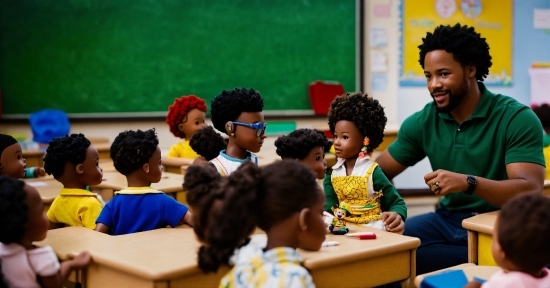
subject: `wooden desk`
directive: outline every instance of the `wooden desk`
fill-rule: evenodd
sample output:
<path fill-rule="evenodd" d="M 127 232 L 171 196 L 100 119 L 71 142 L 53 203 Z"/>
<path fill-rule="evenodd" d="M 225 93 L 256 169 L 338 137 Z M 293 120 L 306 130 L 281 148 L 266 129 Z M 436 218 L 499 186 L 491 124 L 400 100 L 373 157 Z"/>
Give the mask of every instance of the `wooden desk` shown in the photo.
<path fill-rule="evenodd" d="M 183 174 L 183 172 L 187 170 L 185 169 L 188 167 L 192 164 L 195 159 L 187 158 L 179 158 L 161 157 L 161 162 L 164 168 L 164 172 L 168 172 L 172 173 Z M 183 167 L 184 169 L 181 168 Z"/>
<path fill-rule="evenodd" d="M 480 214 L 463 220 L 462 225 L 468 231 L 468 262 L 486 266 L 497 266 L 492 256 L 492 242 L 493 228 L 499 211 L 492 212 Z"/>
<path fill-rule="evenodd" d="M 454 270 L 462 270 L 465 274 L 468 280 L 469 281 L 473 280 L 474 276 L 482 279 L 487 280 L 495 273 L 501 268 L 494 266 L 478 266 L 472 263 L 467 263 L 459 265 L 436 271 L 420 275 L 415 278 L 414 283 L 416 287 L 420 287 L 421 282 L 423 281 L 425 277 L 438 274 L 444 272 Z"/>
<path fill-rule="evenodd" d="M 111 160 L 110 155 L 110 151 L 111 143 L 107 143 L 109 142 L 105 143 L 97 143 L 93 144 L 94 146 L 98 151 L 100 160 Z"/>
<path fill-rule="evenodd" d="M 545 195 L 549 197 L 550 197 L 550 180 L 545 180 L 544 184 L 543 193 Z M 550 163 L 548 164 L 546 165 L 550 165 Z"/>
<path fill-rule="evenodd" d="M 175 198 L 178 202 L 182 203 L 186 203 L 186 197 L 182 186 L 184 178 L 182 174 L 178 173 L 163 172 L 162 177 L 159 183 L 152 183 L 152 187 L 169 195 Z M 103 172 L 103 182 L 99 185 L 97 187 L 105 189 L 111 189 L 115 191 L 121 190 L 127 187 L 127 181 L 126 177 L 118 172 Z M 105 196 L 101 195 L 105 201 L 109 201 L 112 197 Z"/>
<path fill-rule="evenodd" d="M 228 267 L 223 267 L 215 274 L 203 274 L 198 268 L 196 262 L 196 254 L 199 246 L 192 229 L 188 227 L 160 229 L 144 232 L 118 236 L 111 236 L 80 227 L 68 227 L 49 231 L 45 240 L 36 244 L 52 246 L 60 259 L 67 259 L 68 255 L 88 250 L 93 258 L 93 263 L 85 272 L 84 287 L 131 287 L 135 288 L 146 287 L 217 287 L 221 278 L 227 273 Z M 317 287 L 350 287 L 355 286 L 370 287 L 404 279 L 403 287 L 411 287 L 415 274 L 415 252 L 420 243 L 419 239 L 385 232 L 362 226 L 356 226 L 365 231 L 376 231 L 378 240 L 360 240 L 334 235 L 327 235 L 327 240 L 338 240 L 341 246 L 325 247 L 317 252 L 306 252 L 299 250 L 305 259 L 304 266 L 310 270 Z M 265 234 L 253 236 L 266 238 Z"/>
<path fill-rule="evenodd" d="M 27 184 L 36 188 L 40 195 L 42 199 L 44 206 L 44 212 L 47 212 L 55 198 L 59 195 L 60 191 L 63 187 L 63 185 L 51 176 L 47 177 L 35 178 L 26 179 L 24 180 Z"/>
<path fill-rule="evenodd" d="M 22 155 L 26 162 L 27 167 L 42 167 L 44 166 L 43 161 L 43 157 L 44 159 L 45 152 L 40 150 L 22 150 Z"/>

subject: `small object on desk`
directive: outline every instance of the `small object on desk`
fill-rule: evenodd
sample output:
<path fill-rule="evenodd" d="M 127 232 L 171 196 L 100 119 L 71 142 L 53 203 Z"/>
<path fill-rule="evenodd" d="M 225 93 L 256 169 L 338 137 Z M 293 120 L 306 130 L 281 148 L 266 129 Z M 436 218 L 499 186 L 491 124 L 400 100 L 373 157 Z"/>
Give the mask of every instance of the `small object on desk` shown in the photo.
<path fill-rule="evenodd" d="M 450 270 L 444 272 L 429 276 L 425 277 L 421 284 L 419 288 L 461 288 L 469 282 L 463 270 Z"/>
<path fill-rule="evenodd" d="M 339 244 L 339 242 L 337 241 L 326 241 L 322 243 L 321 247 L 327 247 L 338 246 Z"/>
<path fill-rule="evenodd" d="M 362 240 L 367 239 L 376 239 L 376 234 L 373 232 L 356 232 L 358 233 L 353 233 L 347 234 L 344 236 L 351 237 L 357 238 Z"/>

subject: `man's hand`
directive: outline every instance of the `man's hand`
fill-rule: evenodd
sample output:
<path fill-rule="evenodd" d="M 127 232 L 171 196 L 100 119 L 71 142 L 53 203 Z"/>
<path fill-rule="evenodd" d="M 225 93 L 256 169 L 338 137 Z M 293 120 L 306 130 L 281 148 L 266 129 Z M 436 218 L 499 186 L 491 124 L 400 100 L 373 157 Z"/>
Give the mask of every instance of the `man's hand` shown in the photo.
<path fill-rule="evenodd" d="M 424 176 L 425 182 L 432 191 L 437 195 L 445 195 L 451 193 L 458 193 L 467 190 L 468 186 L 467 179 L 467 175 L 439 169 L 433 172 L 429 173 Z"/>
<path fill-rule="evenodd" d="M 390 232 L 399 234 L 403 234 L 405 225 L 403 220 L 402 219 L 401 215 L 400 215 L 396 212 L 383 212 L 382 215 L 382 220 L 387 231 Z"/>

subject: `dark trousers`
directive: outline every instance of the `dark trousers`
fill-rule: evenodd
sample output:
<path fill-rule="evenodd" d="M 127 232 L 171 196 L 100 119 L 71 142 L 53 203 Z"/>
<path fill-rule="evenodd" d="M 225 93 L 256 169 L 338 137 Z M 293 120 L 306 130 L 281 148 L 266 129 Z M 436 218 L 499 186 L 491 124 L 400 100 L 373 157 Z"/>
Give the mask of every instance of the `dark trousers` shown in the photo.
<path fill-rule="evenodd" d="M 476 213 L 468 212 L 454 212 L 446 210 L 442 208 L 438 208 L 435 212 L 420 215 L 406 219 L 404 235 L 420 238 L 421 243 L 416 253 L 416 274 L 418 275 L 461 264 L 467 262 L 467 232 L 462 226 L 462 220 L 474 216 Z"/>

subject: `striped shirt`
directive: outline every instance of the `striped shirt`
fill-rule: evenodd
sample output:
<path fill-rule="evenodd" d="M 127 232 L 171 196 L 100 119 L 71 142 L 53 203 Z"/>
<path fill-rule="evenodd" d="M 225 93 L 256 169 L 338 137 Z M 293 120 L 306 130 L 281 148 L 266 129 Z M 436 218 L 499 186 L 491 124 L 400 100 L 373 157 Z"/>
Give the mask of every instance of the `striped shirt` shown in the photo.
<path fill-rule="evenodd" d="M 264 253 L 263 248 L 252 241 L 247 245 L 242 247 L 235 256 L 235 265 L 222 279 L 219 287 L 227 288 L 254 287 L 315 287 L 311 276 L 305 267 L 302 266 L 303 259 L 299 253 L 294 249 L 287 247 L 277 247 Z"/>
<path fill-rule="evenodd" d="M 247 161 L 251 161 L 257 165 L 258 164 L 258 160 L 257 156 L 253 153 L 247 150 L 247 157 L 244 159 L 233 158 L 233 157 L 227 155 L 223 149 L 218 156 L 210 161 L 214 165 L 218 171 L 222 176 L 229 176 L 232 172 L 236 171 L 239 166 L 243 163 Z"/>

